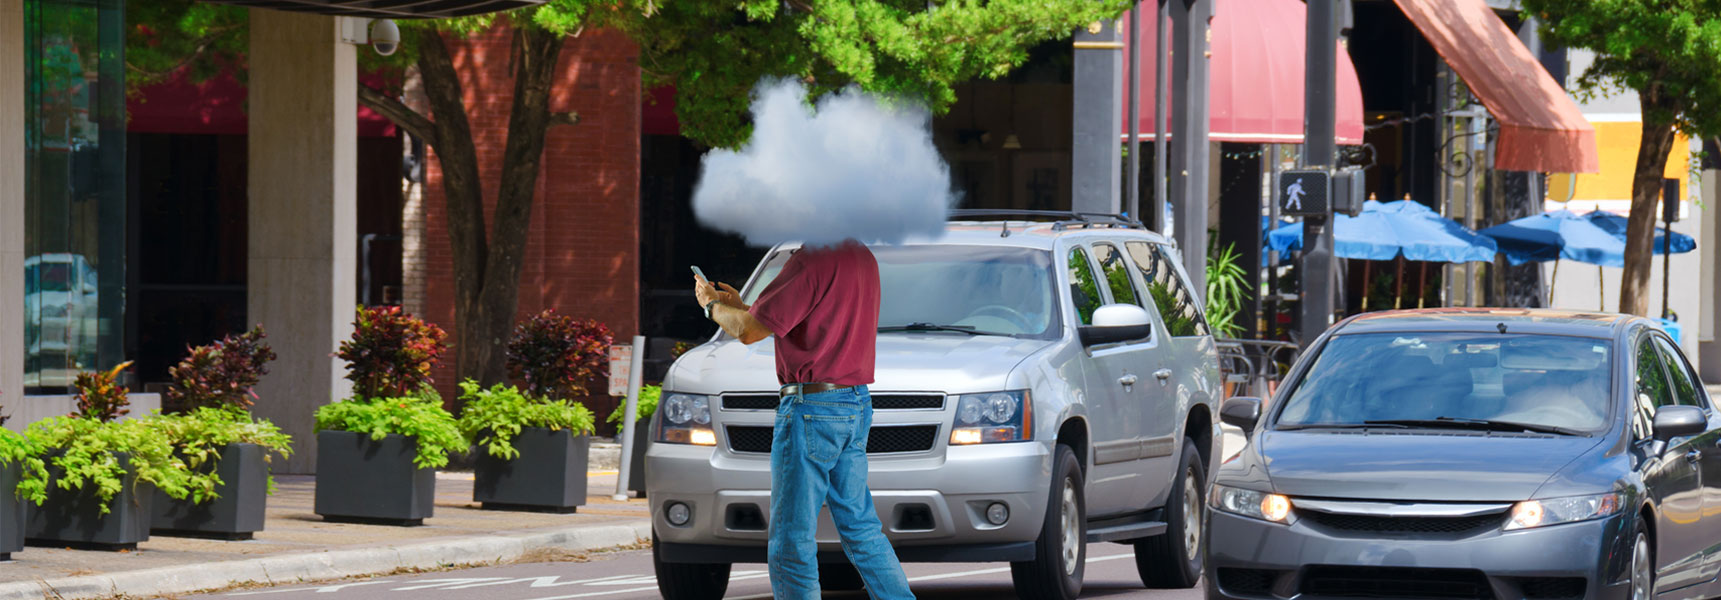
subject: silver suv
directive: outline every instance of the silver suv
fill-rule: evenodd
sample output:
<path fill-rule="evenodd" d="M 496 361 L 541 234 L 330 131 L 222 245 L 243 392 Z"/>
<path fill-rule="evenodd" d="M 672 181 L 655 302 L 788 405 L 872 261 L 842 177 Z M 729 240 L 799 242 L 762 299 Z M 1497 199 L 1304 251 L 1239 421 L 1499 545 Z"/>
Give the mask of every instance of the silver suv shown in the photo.
<path fill-rule="evenodd" d="M 1081 590 L 1087 542 L 1134 543 L 1140 577 L 1151 587 L 1192 587 L 1201 573 L 1202 500 L 1219 437 L 1215 405 L 1221 393 L 1216 347 L 1175 249 L 1165 238 L 1114 219 L 1064 213 L 1065 222 L 957 221 L 936 241 L 874 247 L 883 287 L 875 383 L 870 387 L 875 413 L 867 450 L 874 503 L 888 535 L 903 562 L 1009 562 L 1019 597 L 1073 599 Z M 721 598 L 732 564 L 765 562 L 770 495 L 769 455 L 777 396 L 772 343 L 746 346 L 722 334 L 679 357 L 666 377 L 646 460 L 657 580 L 666 600 Z M 820 520 L 821 581 L 827 590 L 860 589 L 860 579 L 842 555 L 828 511 Z M 780 246 L 767 255 L 742 291 L 750 304 L 779 271 L 795 248 Z"/>

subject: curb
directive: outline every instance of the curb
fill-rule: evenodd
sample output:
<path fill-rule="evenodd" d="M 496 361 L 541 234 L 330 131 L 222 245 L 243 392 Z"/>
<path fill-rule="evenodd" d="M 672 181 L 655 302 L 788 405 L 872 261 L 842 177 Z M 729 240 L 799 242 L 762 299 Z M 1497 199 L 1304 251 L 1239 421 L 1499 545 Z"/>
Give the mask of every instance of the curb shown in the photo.
<path fill-rule="evenodd" d="M 594 550 L 637 543 L 651 538 L 651 522 L 643 520 L 626 524 L 564 528 L 524 534 L 454 538 L 391 546 L 285 554 L 253 559 L 229 561 L 0 584 L 0 600 L 73 600 L 121 597 L 144 598 L 214 590 L 250 583 L 277 585 L 305 583 L 390 573 L 402 569 L 495 564 L 521 557 L 528 552 L 541 549 Z"/>

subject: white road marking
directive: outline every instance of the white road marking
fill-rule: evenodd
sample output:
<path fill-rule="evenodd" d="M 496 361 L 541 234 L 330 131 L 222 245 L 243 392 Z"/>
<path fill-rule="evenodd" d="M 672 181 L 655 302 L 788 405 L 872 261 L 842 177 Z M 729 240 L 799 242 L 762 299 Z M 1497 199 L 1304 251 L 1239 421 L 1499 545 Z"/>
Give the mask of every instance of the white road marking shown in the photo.
<path fill-rule="evenodd" d="M 476 578 L 456 578 L 420 580 L 414 581 L 412 585 L 394 588 L 390 590 L 394 592 L 420 590 L 425 589 L 443 587 L 454 590 L 453 586 L 458 586 L 462 584 L 472 584 L 476 582 L 493 582 L 506 579 L 502 577 L 480 577 Z"/>
<path fill-rule="evenodd" d="M 1010 572 L 1010 567 L 1001 567 L 966 571 L 926 575 L 907 578 L 910 583 L 976 576 Z M 1132 553 L 1097 557 L 1088 557 L 1084 564 L 1105 561 L 1132 558 L 1136 555 Z M 732 598 L 728 600 L 760 600 L 772 598 L 772 594 L 766 593 Z M 550 599 L 535 599 L 539 600 L 552 600 Z M 737 579 L 732 577 L 731 581 Z"/>
<path fill-rule="evenodd" d="M 391 582 L 396 580 L 371 580 L 330 585 L 314 588 L 314 593 L 331 593 L 341 591 L 345 588 Z M 306 591 L 306 588 L 279 588 L 273 589 L 230 593 L 226 595 L 235 596 L 252 595 L 289 592 L 297 592 Z"/>
<path fill-rule="evenodd" d="M 582 584 L 595 585 L 616 585 L 618 580 L 622 581 L 626 585 L 639 585 L 638 577 L 633 575 L 617 575 L 612 576 L 588 579 L 567 581 L 560 581 L 559 576 L 528 577 L 520 578 L 483 578 L 489 581 L 477 580 L 462 584 L 457 584 L 440 588 L 444 590 L 459 590 L 498 585 L 506 585 L 522 583 L 528 583 L 530 588 L 557 587 Z M 393 591 L 400 591 L 407 588 L 398 588 Z"/>

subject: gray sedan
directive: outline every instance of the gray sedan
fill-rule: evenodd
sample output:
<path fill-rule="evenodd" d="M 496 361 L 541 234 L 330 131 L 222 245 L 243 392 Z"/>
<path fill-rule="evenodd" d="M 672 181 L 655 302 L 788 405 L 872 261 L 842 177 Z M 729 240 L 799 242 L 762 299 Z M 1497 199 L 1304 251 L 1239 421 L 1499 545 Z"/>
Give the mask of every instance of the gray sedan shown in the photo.
<path fill-rule="evenodd" d="M 1314 343 L 1269 405 L 1255 398 L 1232 398 L 1223 405 L 1222 419 L 1249 432 L 1248 447 L 1218 470 L 1208 497 L 1207 598 L 1695 598 L 1721 594 L 1721 418 L 1684 354 L 1650 320 L 1620 315 L 1512 309 L 1441 309 L 1367 314 L 1339 323 Z"/>

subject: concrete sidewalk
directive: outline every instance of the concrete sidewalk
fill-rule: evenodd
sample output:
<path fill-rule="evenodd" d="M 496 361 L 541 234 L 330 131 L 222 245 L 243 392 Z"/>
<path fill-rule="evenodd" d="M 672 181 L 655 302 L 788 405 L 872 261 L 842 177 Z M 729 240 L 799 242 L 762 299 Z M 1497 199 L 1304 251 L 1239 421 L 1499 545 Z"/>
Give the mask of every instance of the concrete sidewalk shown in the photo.
<path fill-rule="evenodd" d="M 13 555 L 13 561 L 0 566 L 0 600 L 104 598 L 122 594 L 130 598 L 146 598 L 223 587 L 247 582 L 272 583 L 324 580 L 457 565 L 495 564 L 560 551 L 579 552 L 633 544 L 650 537 L 646 500 L 614 501 L 615 471 L 593 471 L 588 478 L 588 502 L 572 515 L 482 510 L 472 500 L 472 474 L 455 472 L 439 473 L 434 516 L 419 527 L 398 527 L 325 522 L 313 512 L 315 478 L 304 476 L 278 476 L 279 493 L 269 498 L 266 526 L 253 540 L 237 542 L 154 536 L 130 552 L 90 551 L 30 546 Z"/>

